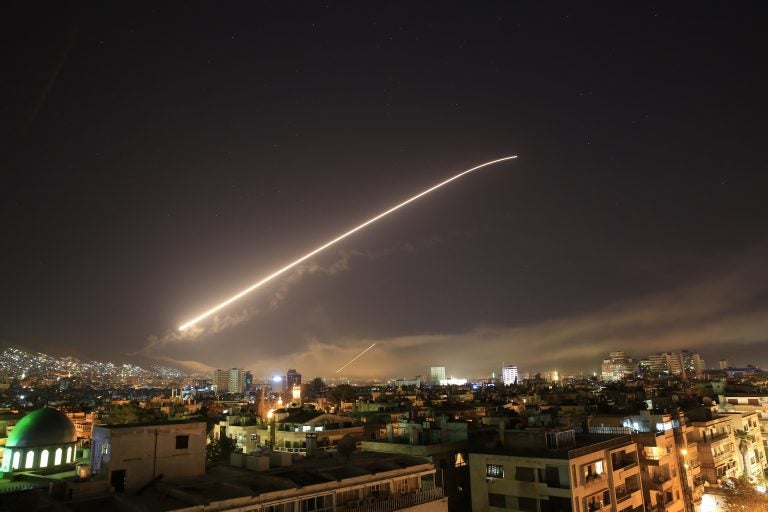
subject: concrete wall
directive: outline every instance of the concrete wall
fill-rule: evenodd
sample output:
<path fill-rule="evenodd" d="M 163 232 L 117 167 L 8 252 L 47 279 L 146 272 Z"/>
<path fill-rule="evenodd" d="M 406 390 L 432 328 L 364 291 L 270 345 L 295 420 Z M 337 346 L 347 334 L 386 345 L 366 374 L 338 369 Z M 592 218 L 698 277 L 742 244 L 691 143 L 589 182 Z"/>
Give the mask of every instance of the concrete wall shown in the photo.
<path fill-rule="evenodd" d="M 91 460 L 92 466 L 103 478 L 111 481 L 115 472 L 125 471 L 125 491 L 131 491 L 140 488 L 157 475 L 163 474 L 165 480 L 174 480 L 204 475 L 205 468 L 206 424 L 201 422 L 196 423 L 164 424 L 113 428 L 98 426 L 94 428 L 93 437 L 94 443 Z M 188 436 L 188 448 L 177 448 L 177 436 Z"/>

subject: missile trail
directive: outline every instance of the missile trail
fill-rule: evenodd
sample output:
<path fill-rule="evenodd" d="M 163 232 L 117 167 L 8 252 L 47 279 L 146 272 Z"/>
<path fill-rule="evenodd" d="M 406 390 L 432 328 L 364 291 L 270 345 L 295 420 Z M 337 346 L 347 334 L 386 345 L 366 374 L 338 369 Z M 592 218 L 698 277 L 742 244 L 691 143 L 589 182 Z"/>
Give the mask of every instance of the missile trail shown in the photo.
<path fill-rule="evenodd" d="M 351 364 L 370 350 L 377 344 L 373 343 L 372 345 L 367 348 L 343 366 L 334 373 L 338 373 Z"/>
<path fill-rule="evenodd" d="M 342 234 L 287 265 L 269 275 L 216 306 L 181 325 L 178 330 L 182 331 L 192 326 L 234 302 L 287 271 L 322 251 L 386 216 L 416 200 L 476 170 L 505 161 L 517 158 L 516 154 L 486 162 L 464 171 L 433 186 L 396 205 Z"/>

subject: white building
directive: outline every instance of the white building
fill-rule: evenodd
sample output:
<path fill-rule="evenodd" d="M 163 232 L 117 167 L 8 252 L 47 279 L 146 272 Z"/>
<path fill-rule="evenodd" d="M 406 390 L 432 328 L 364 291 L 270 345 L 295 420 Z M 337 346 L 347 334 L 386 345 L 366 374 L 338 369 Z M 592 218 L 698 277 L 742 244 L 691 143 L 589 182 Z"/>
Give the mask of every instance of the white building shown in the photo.
<path fill-rule="evenodd" d="M 140 488 L 162 474 L 166 480 L 184 479 L 205 475 L 206 423 L 189 421 L 151 424 L 104 425 L 93 428 L 90 462 L 93 473 L 109 480 L 116 492 L 132 491 Z"/>
<path fill-rule="evenodd" d="M 50 468 L 59 467 L 61 471 L 71 468 L 75 458 L 77 437 L 74 425 L 65 414 L 51 407 L 44 407 L 28 414 L 21 419 L 11 431 L 7 439 L 3 439 L 4 443 L 0 468 L 0 475 L 18 471 L 26 471 L 45 470 Z"/>
<path fill-rule="evenodd" d="M 610 352 L 608 359 L 603 360 L 601 368 L 601 376 L 603 381 L 619 381 L 632 374 L 635 368 L 635 364 L 632 358 L 627 356 L 623 351 L 617 351 L 613 352 Z"/>
<path fill-rule="evenodd" d="M 430 367 L 430 382 L 434 385 L 439 385 L 440 381 L 445 379 L 446 372 L 445 371 L 445 367 Z"/>
<path fill-rule="evenodd" d="M 508 366 L 506 365 L 502 367 L 502 381 L 504 385 L 508 385 L 515 384 L 519 382 L 519 374 L 517 366 Z"/>

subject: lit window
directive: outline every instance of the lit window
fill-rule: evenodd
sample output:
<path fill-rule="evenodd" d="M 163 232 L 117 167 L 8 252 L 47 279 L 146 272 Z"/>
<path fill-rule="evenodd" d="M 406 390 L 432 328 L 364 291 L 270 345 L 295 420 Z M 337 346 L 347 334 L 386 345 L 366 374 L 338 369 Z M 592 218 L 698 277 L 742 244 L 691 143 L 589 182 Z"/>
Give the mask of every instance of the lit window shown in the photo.
<path fill-rule="evenodd" d="M 34 451 L 30 451 L 26 453 L 25 464 L 25 469 L 32 468 L 34 463 Z"/>
<path fill-rule="evenodd" d="M 55 452 L 54 459 L 54 465 L 57 466 L 61 464 L 62 462 L 62 456 L 63 452 L 62 448 L 57 448 Z"/>
<path fill-rule="evenodd" d="M 12 469 L 19 469 L 21 453 L 17 451 L 13 454 L 13 458 Z"/>
<path fill-rule="evenodd" d="M 48 466 L 49 452 L 48 450 L 44 450 L 41 452 L 40 463 L 40 468 L 44 468 Z"/>
<path fill-rule="evenodd" d="M 604 464 L 602 460 L 595 462 L 595 471 L 598 476 L 604 472 Z"/>
<path fill-rule="evenodd" d="M 486 477 L 491 478 L 504 478 L 504 469 L 503 465 L 491 464 L 487 464 L 486 469 Z"/>
<path fill-rule="evenodd" d="M 73 451 L 71 446 L 67 448 L 66 458 L 66 462 L 69 463 L 73 462 L 72 461 L 72 453 Z"/>
<path fill-rule="evenodd" d="M 455 458 L 455 467 L 461 467 L 466 466 L 466 461 L 461 453 L 462 452 L 457 452 Z"/>

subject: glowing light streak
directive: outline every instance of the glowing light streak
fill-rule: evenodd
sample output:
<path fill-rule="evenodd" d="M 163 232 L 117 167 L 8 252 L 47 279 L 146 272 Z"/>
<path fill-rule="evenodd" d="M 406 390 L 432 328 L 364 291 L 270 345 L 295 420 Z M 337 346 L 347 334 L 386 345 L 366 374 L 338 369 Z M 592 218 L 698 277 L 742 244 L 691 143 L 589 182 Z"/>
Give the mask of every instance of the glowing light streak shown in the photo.
<path fill-rule="evenodd" d="M 373 343 L 372 345 L 367 348 L 343 366 L 334 373 L 338 373 L 358 359 L 371 349 L 377 344 Z"/>
<path fill-rule="evenodd" d="M 433 186 L 379 214 L 333 239 L 264 278 L 226 300 L 180 326 L 178 330 L 183 331 L 220 310 L 282 274 L 322 251 L 357 232 L 371 224 L 416 200 L 474 171 L 505 161 L 517 158 L 516 154 L 486 162 L 464 171 Z"/>

